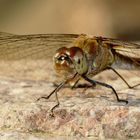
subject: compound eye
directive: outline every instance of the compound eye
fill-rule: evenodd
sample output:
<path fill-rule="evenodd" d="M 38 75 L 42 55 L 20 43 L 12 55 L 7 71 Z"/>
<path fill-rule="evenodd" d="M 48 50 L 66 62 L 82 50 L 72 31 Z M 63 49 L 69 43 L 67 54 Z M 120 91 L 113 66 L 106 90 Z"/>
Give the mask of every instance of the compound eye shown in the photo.
<path fill-rule="evenodd" d="M 61 61 L 65 60 L 65 56 L 61 56 L 57 59 L 60 61 Z"/>
<path fill-rule="evenodd" d="M 62 55 L 60 56 L 59 56 L 57 60 L 60 61 L 65 61 L 63 60 L 69 61 L 69 57 L 66 55 Z"/>

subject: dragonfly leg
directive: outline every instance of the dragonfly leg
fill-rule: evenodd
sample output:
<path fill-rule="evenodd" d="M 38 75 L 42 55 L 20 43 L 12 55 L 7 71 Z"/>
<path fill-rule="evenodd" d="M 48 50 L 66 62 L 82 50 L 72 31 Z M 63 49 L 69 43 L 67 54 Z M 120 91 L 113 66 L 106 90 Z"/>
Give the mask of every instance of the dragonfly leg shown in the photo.
<path fill-rule="evenodd" d="M 49 99 L 53 94 L 57 92 L 64 86 L 65 82 L 62 83 L 55 88 L 48 96 L 43 96 L 37 99 L 38 102 L 40 99 Z"/>
<path fill-rule="evenodd" d="M 94 80 L 89 79 L 89 78 L 84 75 L 82 75 L 83 78 L 90 83 L 94 85 L 97 84 L 98 84 L 105 87 L 112 89 L 112 90 L 114 93 L 116 97 L 118 102 L 125 102 L 127 105 L 128 101 L 127 100 L 119 99 L 119 98 L 116 91 L 111 85 L 104 83 Z"/>
<path fill-rule="evenodd" d="M 53 112 L 55 108 L 59 106 L 60 102 L 59 103 L 57 92 L 64 86 L 66 82 L 61 83 L 58 87 L 57 87 L 47 96 L 43 96 L 37 99 L 38 102 L 40 99 L 49 99 L 55 92 L 55 95 L 57 103 L 54 107 L 51 108 L 51 112 L 50 116 L 53 117 L 54 117 L 54 112 Z"/>
<path fill-rule="evenodd" d="M 52 92 L 47 96 L 43 96 L 38 98 L 37 101 L 41 100 L 42 99 L 49 99 L 51 95 L 53 95 L 55 92 L 55 90 Z"/>
<path fill-rule="evenodd" d="M 86 89 L 90 88 L 94 86 L 97 86 L 95 85 L 91 84 L 93 85 L 85 84 L 79 84 L 77 83 L 81 80 L 79 79 L 78 79 L 71 88 L 71 89 L 78 88 L 85 88 L 83 89 L 87 88 Z M 77 84 L 78 84 L 78 85 L 77 86 Z"/>
<path fill-rule="evenodd" d="M 75 85 L 72 85 L 71 89 L 77 88 L 76 87 L 77 85 L 80 80 L 80 78 L 73 84 Z"/>
<path fill-rule="evenodd" d="M 131 89 L 136 87 L 140 85 L 140 84 L 137 84 L 133 86 L 130 86 L 127 82 L 115 69 L 111 67 L 108 67 L 108 69 L 110 69 L 114 71 L 124 82 L 128 87 L 129 88 Z"/>
<path fill-rule="evenodd" d="M 56 98 L 57 104 L 51 108 L 51 114 L 50 114 L 53 118 L 54 116 L 54 109 L 56 108 L 60 105 L 60 101 L 59 103 L 57 92 L 55 92 L 55 96 Z"/>
<path fill-rule="evenodd" d="M 40 99 L 49 99 L 55 92 L 56 101 L 57 99 L 57 104 L 53 107 L 51 109 L 51 114 L 50 114 L 53 118 L 54 114 L 54 109 L 59 106 L 60 102 L 59 103 L 57 92 L 66 84 L 72 79 L 76 77 L 75 76 L 78 74 L 76 73 L 73 77 L 69 79 L 64 82 L 63 82 L 59 85 L 47 96 L 43 96 L 37 99 L 38 102 Z"/>

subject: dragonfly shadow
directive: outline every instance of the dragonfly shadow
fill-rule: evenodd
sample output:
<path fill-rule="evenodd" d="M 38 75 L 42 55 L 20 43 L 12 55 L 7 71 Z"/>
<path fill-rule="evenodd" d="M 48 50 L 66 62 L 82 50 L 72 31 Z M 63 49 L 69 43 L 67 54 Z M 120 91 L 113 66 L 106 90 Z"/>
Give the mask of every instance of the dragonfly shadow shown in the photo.
<path fill-rule="evenodd" d="M 111 105 L 115 105 L 120 106 L 125 105 L 127 104 L 123 102 L 119 102 L 115 99 L 111 99 L 110 97 L 103 95 L 102 95 L 99 97 L 98 98 L 106 100 L 108 103 L 109 101 Z"/>
<path fill-rule="evenodd" d="M 66 85 L 62 88 L 66 88 L 77 89 L 83 89 L 94 88 L 96 86 L 91 85 L 84 83 L 86 84 L 79 84 L 75 86 Z M 53 87 L 58 87 L 60 85 L 57 83 L 53 82 Z"/>
<path fill-rule="evenodd" d="M 134 106 L 140 106 L 140 98 L 136 99 L 133 99 L 132 96 L 136 96 L 135 95 L 131 95 L 131 98 L 129 96 L 128 100 L 128 104 L 126 104 L 122 102 L 123 103 L 119 102 L 118 103 L 115 99 L 111 100 L 113 99 L 110 99 L 110 97 L 103 95 L 100 96 L 94 97 L 99 99 L 102 100 L 106 100 L 106 101 L 111 103 L 112 104 L 113 103 L 115 105 L 120 106 L 124 105 L 122 106 L 129 106 L 127 107 Z"/>
<path fill-rule="evenodd" d="M 136 86 L 138 87 L 130 88 L 127 87 L 122 89 L 117 90 L 117 92 L 121 92 L 125 90 L 134 90 L 135 91 L 140 90 L 140 86 Z"/>
<path fill-rule="evenodd" d="M 130 99 L 132 100 L 128 100 L 128 106 L 138 106 L 139 105 L 140 107 L 140 99 Z"/>

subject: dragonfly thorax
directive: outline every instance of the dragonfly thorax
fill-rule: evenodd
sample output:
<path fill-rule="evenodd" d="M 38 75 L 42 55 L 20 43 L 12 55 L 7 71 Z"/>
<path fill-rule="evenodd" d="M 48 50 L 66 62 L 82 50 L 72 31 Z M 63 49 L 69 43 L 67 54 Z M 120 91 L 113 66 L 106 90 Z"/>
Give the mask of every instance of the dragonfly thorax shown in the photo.
<path fill-rule="evenodd" d="M 70 56 L 75 68 L 76 72 L 81 75 L 85 74 L 86 72 L 87 74 L 88 68 L 88 63 L 86 55 L 81 48 L 77 47 L 72 47 L 68 50 L 70 50 Z"/>

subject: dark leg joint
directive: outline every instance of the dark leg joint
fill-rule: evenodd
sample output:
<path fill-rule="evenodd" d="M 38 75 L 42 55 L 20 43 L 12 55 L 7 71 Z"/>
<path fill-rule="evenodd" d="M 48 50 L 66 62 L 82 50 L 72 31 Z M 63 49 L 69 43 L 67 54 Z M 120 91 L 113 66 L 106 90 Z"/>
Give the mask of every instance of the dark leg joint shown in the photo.
<path fill-rule="evenodd" d="M 98 84 L 105 87 L 112 89 L 112 90 L 114 93 L 116 97 L 118 102 L 125 102 L 127 105 L 128 101 L 127 100 L 119 99 L 119 98 L 116 91 L 112 86 L 105 83 L 100 82 L 95 80 L 92 80 L 85 76 L 85 75 L 81 76 L 87 81 L 93 84 L 94 86 L 94 84 Z"/>

